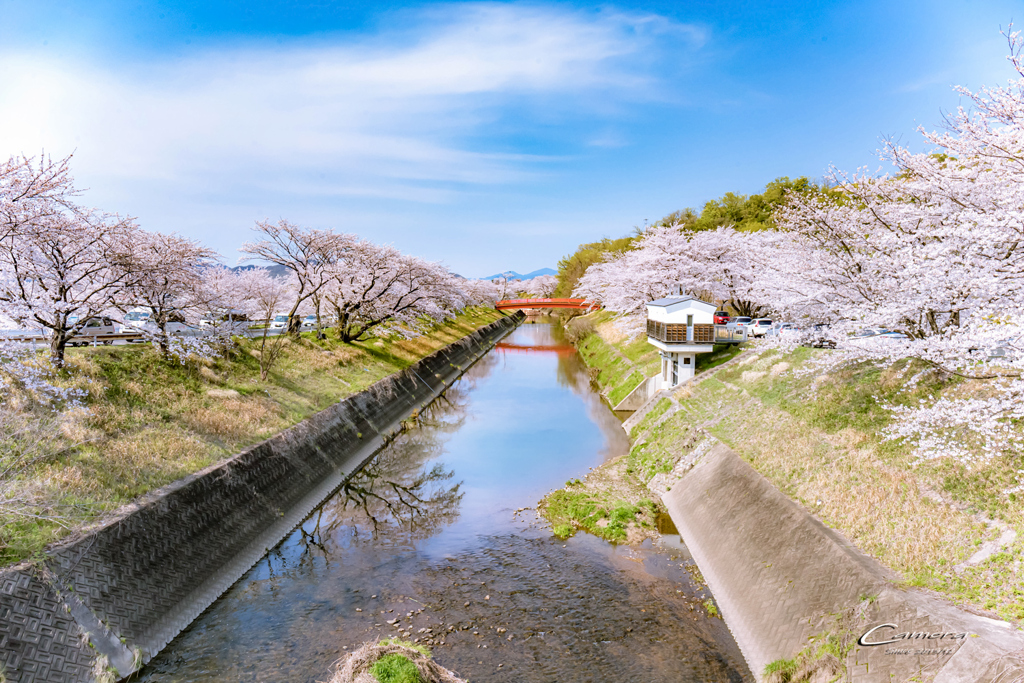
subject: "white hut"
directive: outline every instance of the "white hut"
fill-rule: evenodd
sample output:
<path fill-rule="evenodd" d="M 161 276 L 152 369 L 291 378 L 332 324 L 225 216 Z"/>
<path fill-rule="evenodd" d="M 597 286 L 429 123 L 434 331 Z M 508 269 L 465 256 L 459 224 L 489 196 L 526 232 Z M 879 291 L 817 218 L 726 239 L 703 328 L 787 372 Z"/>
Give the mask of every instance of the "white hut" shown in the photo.
<path fill-rule="evenodd" d="M 689 296 L 671 296 L 647 303 L 647 328 L 648 342 L 661 351 L 662 366 L 656 390 L 671 388 L 694 376 L 695 370 L 696 354 L 713 351 L 715 337 L 714 320 L 715 305 Z"/>

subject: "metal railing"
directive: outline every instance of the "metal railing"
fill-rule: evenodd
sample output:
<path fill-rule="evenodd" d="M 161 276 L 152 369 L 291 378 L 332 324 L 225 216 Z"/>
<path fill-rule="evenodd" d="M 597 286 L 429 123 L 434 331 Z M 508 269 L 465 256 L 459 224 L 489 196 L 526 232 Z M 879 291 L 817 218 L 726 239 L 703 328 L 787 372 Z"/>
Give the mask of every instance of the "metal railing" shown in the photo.
<path fill-rule="evenodd" d="M 746 326 L 740 327 L 733 325 L 715 325 L 715 338 L 714 343 L 742 343 L 748 341 L 748 329 Z"/>
<path fill-rule="evenodd" d="M 675 323 L 668 323 L 647 319 L 647 336 L 665 343 L 682 344 L 713 344 L 716 340 L 715 324 L 695 324 L 691 326 Z"/>

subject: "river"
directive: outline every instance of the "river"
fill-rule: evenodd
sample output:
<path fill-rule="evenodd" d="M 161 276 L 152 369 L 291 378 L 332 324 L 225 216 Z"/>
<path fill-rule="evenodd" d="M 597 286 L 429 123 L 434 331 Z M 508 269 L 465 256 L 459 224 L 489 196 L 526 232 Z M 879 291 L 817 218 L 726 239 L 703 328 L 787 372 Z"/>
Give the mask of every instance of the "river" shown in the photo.
<path fill-rule="evenodd" d="M 546 682 L 697 682 L 753 680 L 725 624 L 704 608 L 711 594 L 693 579 L 692 561 L 676 535 L 664 534 L 660 542 L 639 547 L 617 546 L 581 533 L 565 542 L 555 537 L 533 509 L 544 494 L 629 449 L 618 420 L 591 388 L 585 366 L 552 324 L 523 324 L 474 366 L 403 433 L 210 607 L 142 671 L 138 680 L 150 682 L 326 682 L 337 659 L 367 641 L 396 636 L 429 644 L 438 662 L 471 681 Z"/>

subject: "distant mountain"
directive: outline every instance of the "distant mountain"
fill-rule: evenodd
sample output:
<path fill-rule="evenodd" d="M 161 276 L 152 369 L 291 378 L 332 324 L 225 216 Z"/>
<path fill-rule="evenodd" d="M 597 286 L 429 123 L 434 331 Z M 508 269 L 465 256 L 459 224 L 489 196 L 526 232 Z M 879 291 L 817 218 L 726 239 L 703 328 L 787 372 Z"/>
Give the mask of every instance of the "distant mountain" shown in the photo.
<path fill-rule="evenodd" d="M 525 274 L 521 274 L 514 271 L 508 271 L 483 278 L 482 279 L 490 280 L 504 278 L 506 277 L 515 280 L 529 280 L 539 276 L 548 275 L 557 275 L 557 271 L 550 268 L 544 268 Z"/>
<path fill-rule="evenodd" d="M 258 267 L 263 267 L 267 269 L 272 277 L 281 277 L 287 275 L 290 271 L 286 266 L 275 264 L 267 266 L 259 266 L 252 264 L 247 264 L 239 266 L 231 267 L 229 269 L 236 272 L 252 270 Z"/>

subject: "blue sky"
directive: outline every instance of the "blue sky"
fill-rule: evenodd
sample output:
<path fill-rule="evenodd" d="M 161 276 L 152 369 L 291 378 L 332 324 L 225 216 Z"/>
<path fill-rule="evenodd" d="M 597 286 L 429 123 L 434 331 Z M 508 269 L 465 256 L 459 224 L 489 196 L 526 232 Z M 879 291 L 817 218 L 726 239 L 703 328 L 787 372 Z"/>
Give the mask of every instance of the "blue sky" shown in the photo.
<path fill-rule="evenodd" d="M 917 125 L 935 129 L 959 101 L 951 86 L 998 85 L 1012 78 L 1000 29 L 1019 16 L 1021 4 L 1001 1 L 713 2 L 532 3 L 186 2 L 0 0 L 0 155 L 75 152 L 74 170 L 86 204 L 135 216 L 143 227 L 198 238 L 234 262 L 256 219 L 280 219 L 357 234 L 448 265 L 466 277 L 551 266 L 581 243 L 629 233 L 634 226 L 731 191 L 752 194 L 778 175 L 820 177 L 831 164 L 847 169 L 880 166 L 874 153 L 884 135 L 918 146 Z"/>

